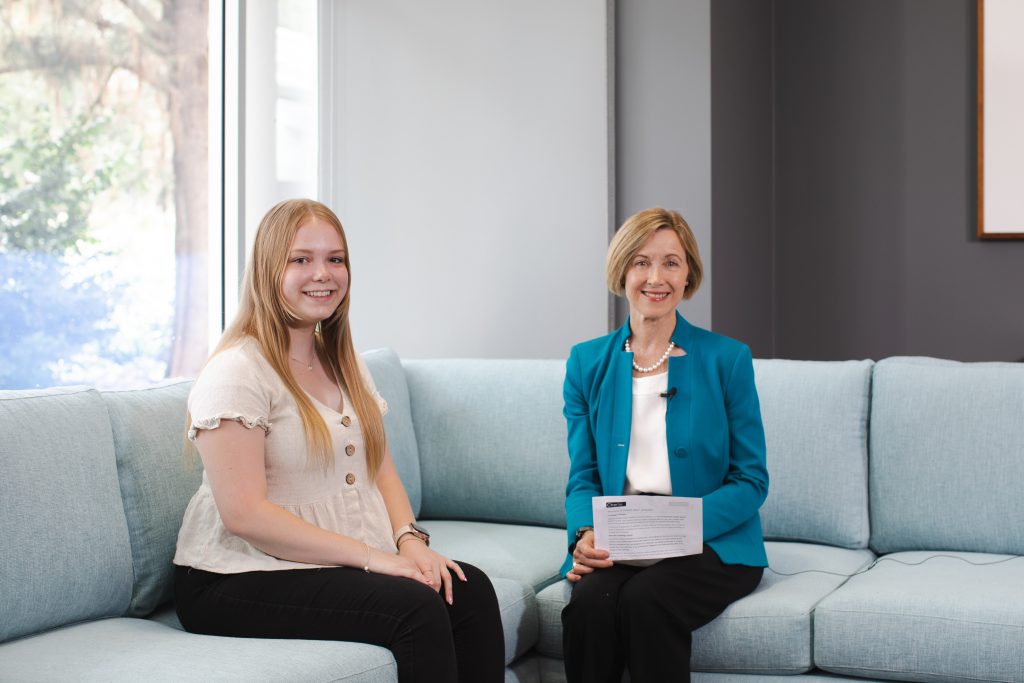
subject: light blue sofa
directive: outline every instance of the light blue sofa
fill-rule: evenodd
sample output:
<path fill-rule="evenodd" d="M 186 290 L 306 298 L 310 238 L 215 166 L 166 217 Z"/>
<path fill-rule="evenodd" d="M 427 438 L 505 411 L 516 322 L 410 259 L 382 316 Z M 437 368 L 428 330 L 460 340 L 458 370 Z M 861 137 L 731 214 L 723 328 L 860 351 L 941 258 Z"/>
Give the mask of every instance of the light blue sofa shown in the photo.
<path fill-rule="evenodd" d="M 698 683 L 776 680 L 792 674 L 802 682 L 868 679 L 1024 681 L 1024 461 L 1024 364 L 959 364 L 928 359 L 892 358 L 878 362 L 754 361 L 768 443 L 771 489 L 762 514 L 771 564 L 759 588 L 696 634 L 693 663 Z M 314 641 L 234 639 L 192 635 L 181 630 L 170 604 L 171 558 L 181 514 L 200 478 L 200 464 L 188 468 L 182 456 L 184 404 L 190 383 L 181 382 L 144 390 L 103 392 L 82 388 L 0 392 L 0 681 L 396 681 L 394 662 L 385 649 L 360 644 Z M 364 356 L 391 410 L 385 421 L 392 451 L 415 508 L 441 551 L 482 567 L 494 580 L 505 626 L 507 681 L 563 681 L 559 613 L 570 591 L 556 573 L 566 548 L 563 501 L 567 464 L 561 399 L 562 361 L 439 360 L 402 362 L 389 350 Z"/>

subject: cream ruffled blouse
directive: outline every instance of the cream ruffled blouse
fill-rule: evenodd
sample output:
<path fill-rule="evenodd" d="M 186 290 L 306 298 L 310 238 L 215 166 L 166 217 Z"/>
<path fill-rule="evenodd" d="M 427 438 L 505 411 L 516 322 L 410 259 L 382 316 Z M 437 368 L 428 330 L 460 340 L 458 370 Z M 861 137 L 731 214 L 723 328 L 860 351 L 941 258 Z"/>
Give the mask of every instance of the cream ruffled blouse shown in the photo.
<path fill-rule="evenodd" d="M 362 430 L 347 394 L 343 392 L 341 414 L 310 397 L 329 428 L 334 448 L 334 466 L 325 473 L 320 466 L 310 463 L 306 440 L 297 405 L 278 375 L 265 360 L 255 340 L 249 339 L 212 357 L 192 387 L 188 402 L 192 420 L 187 437 L 194 442 L 199 431 L 218 428 L 222 420 L 236 420 L 247 428 L 265 430 L 265 460 L 268 500 L 311 524 L 361 541 L 385 552 L 396 552 L 389 518 L 380 490 L 369 479 Z M 178 538 L 174 564 L 213 572 L 230 573 L 315 567 L 320 566 L 278 559 L 260 551 L 245 540 L 228 532 L 222 523 L 205 471 L 200 486 L 186 509 Z M 376 390 L 371 377 L 360 359 L 363 378 L 380 404 L 382 414 L 387 412 L 387 405 Z"/>

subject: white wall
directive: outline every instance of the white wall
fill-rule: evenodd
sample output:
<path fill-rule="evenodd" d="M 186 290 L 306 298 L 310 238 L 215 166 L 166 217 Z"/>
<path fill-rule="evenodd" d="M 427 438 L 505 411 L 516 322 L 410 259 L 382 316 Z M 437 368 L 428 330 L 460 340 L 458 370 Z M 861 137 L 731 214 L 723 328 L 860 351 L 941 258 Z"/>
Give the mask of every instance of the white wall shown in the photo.
<path fill-rule="evenodd" d="M 353 275 L 353 328 L 358 349 L 391 346 L 403 357 L 565 357 L 571 344 L 607 332 L 608 320 L 603 265 L 610 222 L 610 149 L 608 45 L 609 12 L 605 2 L 592 0 L 430 1 L 327 2 L 325 11 L 333 41 L 325 74 L 330 83 L 323 133 L 321 169 L 326 175 L 324 199 L 337 210 L 349 236 Z"/>

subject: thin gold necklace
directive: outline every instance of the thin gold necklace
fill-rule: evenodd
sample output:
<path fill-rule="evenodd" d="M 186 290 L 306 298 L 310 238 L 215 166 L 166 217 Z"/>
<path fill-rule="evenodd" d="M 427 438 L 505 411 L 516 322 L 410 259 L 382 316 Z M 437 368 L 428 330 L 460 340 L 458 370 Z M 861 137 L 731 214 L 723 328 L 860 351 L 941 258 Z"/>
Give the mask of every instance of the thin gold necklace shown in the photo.
<path fill-rule="evenodd" d="M 289 356 L 290 359 L 303 365 L 307 368 L 308 372 L 313 370 L 313 359 L 315 356 L 315 348 L 309 361 L 303 361 L 292 356 Z"/>

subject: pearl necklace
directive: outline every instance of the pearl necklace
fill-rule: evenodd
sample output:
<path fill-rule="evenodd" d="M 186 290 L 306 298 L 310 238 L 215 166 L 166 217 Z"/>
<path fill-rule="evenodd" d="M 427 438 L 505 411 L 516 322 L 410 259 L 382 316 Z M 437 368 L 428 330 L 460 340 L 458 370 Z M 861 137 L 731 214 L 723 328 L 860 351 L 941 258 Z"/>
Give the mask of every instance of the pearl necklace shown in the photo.
<path fill-rule="evenodd" d="M 666 360 L 675 346 L 674 341 L 670 341 L 666 350 L 659 360 L 655 364 L 648 367 L 640 367 L 635 360 L 635 358 L 632 364 L 633 369 L 641 373 L 649 373 L 660 367 Z M 628 338 L 625 343 L 625 352 L 632 353 L 629 340 Z"/>

